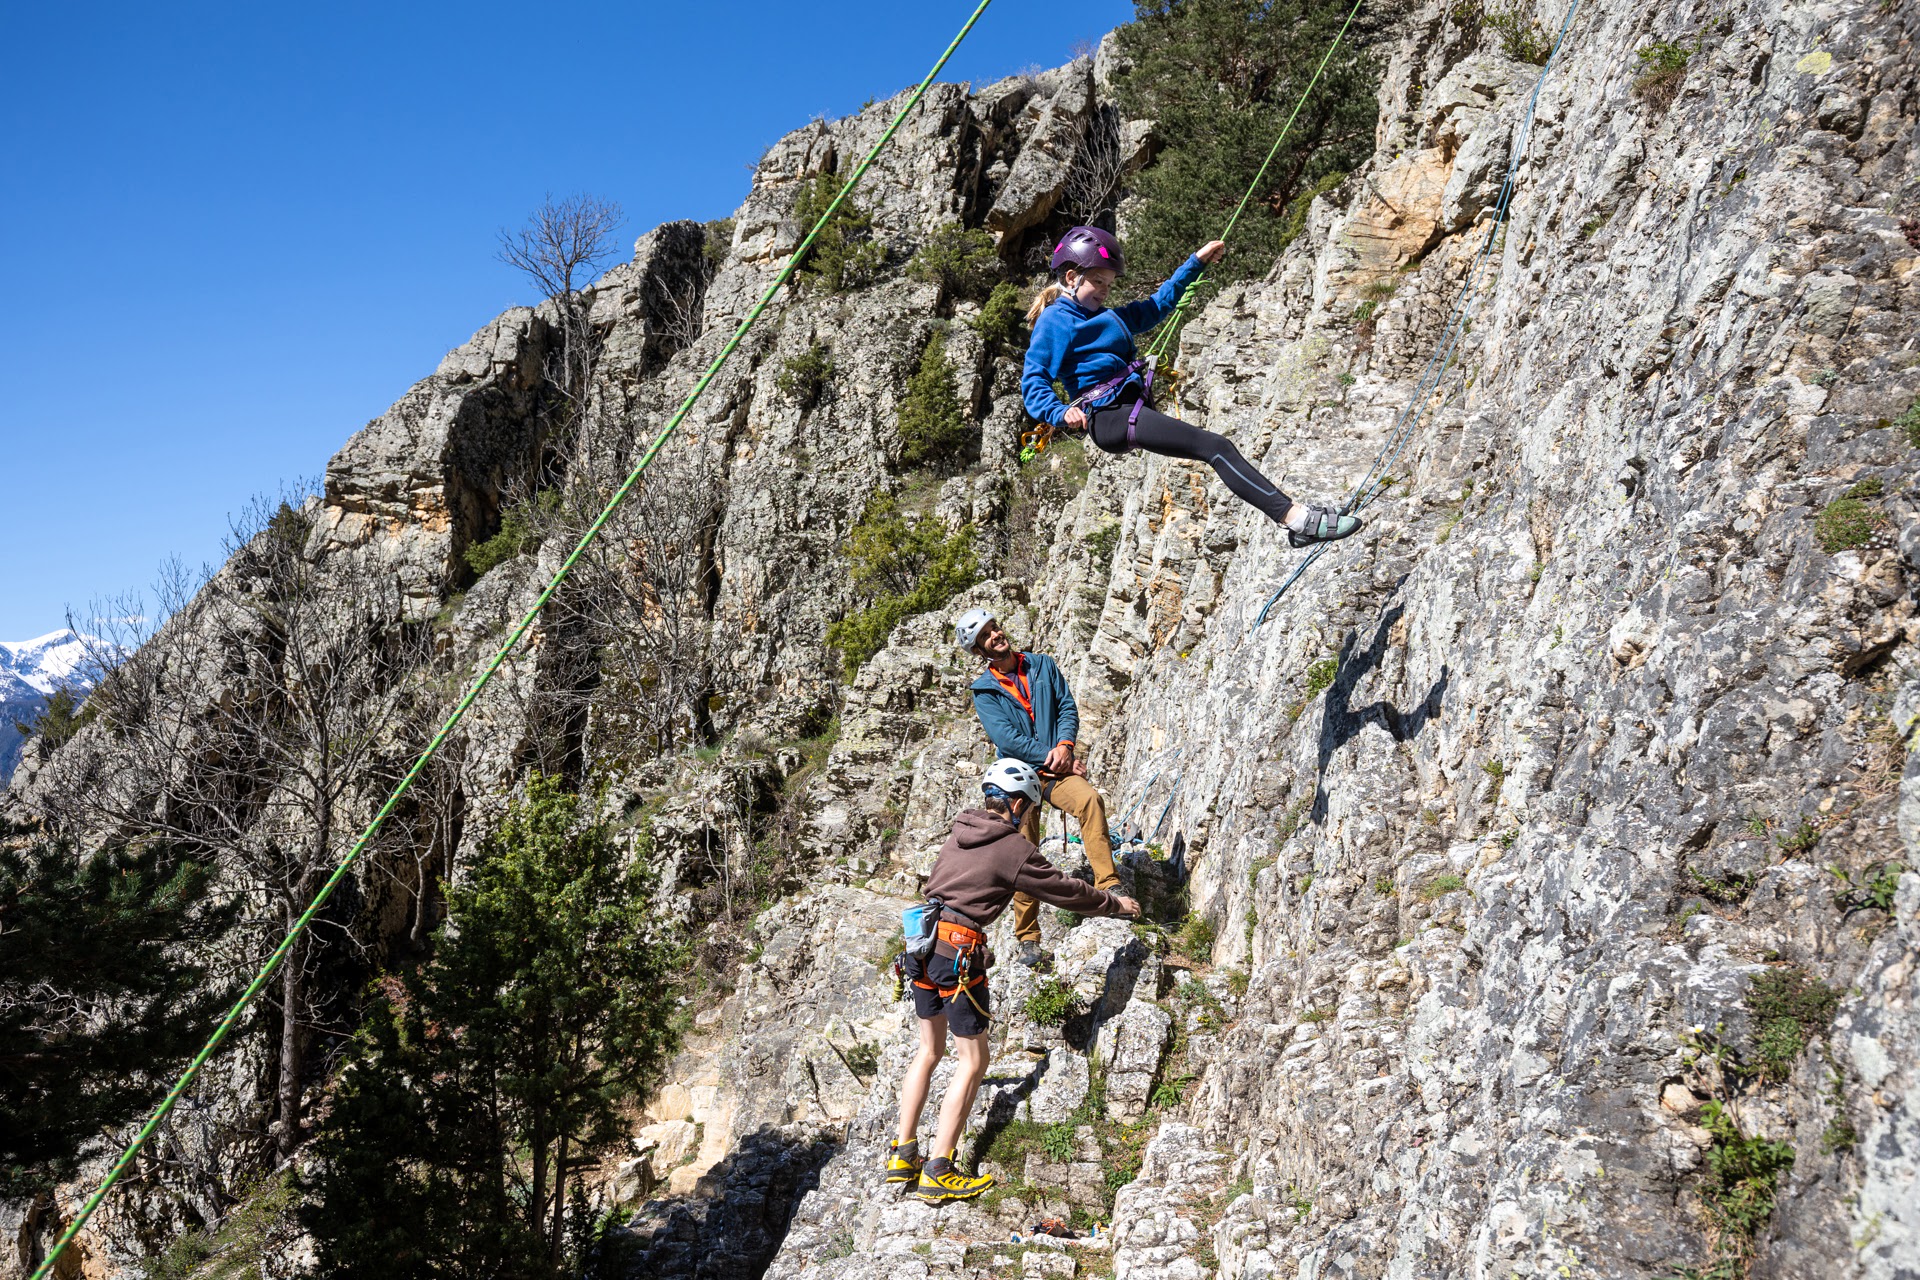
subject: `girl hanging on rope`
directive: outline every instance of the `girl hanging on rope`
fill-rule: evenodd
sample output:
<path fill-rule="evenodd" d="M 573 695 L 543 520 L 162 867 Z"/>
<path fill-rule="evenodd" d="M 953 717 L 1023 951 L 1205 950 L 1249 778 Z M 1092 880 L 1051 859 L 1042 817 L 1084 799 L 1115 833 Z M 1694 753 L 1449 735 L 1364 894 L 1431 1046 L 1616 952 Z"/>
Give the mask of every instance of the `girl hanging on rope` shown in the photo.
<path fill-rule="evenodd" d="M 1215 240 L 1202 247 L 1148 298 L 1108 310 L 1105 300 L 1123 265 L 1119 241 L 1099 228 L 1078 226 L 1066 233 L 1051 257 L 1056 281 L 1040 292 L 1027 316 L 1033 328 L 1022 380 L 1024 405 L 1031 416 L 1052 426 L 1085 431 L 1102 451 L 1117 454 L 1140 448 L 1159 455 L 1208 463 L 1233 493 L 1287 529 L 1290 543 L 1296 547 L 1348 537 L 1360 528 L 1362 521 L 1335 508 L 1294 502 L 1271 483 L 1225 438 L 1151 409 L 1147 401 L 1152 371 L 1138 357 L 1133 335 L 1149 331 L 1171 312 L 1186 286 L 1224 252 L 1224 242 Z M 1063 403 L 1053 383 L 1064 385 L 1072 401 Z"/>

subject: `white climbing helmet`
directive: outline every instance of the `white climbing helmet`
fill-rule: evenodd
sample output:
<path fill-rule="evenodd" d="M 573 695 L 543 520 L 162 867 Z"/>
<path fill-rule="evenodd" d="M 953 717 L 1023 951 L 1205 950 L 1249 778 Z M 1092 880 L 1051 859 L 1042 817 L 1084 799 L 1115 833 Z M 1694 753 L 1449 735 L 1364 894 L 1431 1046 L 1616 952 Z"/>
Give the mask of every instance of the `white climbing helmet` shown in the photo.
<path fill-rule="evenodd" d="M 1040 779 L 1036 770 L 1024 761 L 1014 758 L 1001 758 L 989 766 L 982 778 L 983 789 L 992 787 L 1011 795 L 1021 794 L 1027 796 L 1036 806 L 1042 799 Z"/>
<path fill-rule="evenodd" d="M 988 624 L 994 621 L 994 615 L 989 611 L 982 608 L 974 608 L 961 615 L 954 623 L 956 645 L 962 649 L 971 652 L 980 634 Z"/>

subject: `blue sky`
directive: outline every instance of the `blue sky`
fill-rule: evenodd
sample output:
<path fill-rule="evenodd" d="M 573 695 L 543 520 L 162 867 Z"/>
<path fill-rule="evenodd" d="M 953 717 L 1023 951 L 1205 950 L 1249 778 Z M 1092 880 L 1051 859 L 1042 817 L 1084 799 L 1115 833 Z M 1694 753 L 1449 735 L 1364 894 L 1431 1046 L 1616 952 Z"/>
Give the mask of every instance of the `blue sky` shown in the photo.
<path fill-rule="evenodd" d="M 228 513 L 288 480 L 318 474 L 341 443 L 501 309 L 529 299 L 519 277 L 495 260 L 499 227 L 517 225 L 545 194 L 592 193 L 624 206 L 626 240 L 667 219 L 724 217 L 745 196 L 752 164 L 771 142 L 816 114 L 841 115 L 917 81 L 971 9 L 971 0 L 848 0 L 811 6 L 740 0 L 733 4 L 13 5 L 0 61 L 0 513 L 0 640 L 24 639 L 63 626 L 66 608 L 149 583 L 163 557 L 217 560 Z M 942 77 L 983 83 L 1027 67 L 1056 65 L 1132 14 L 1125 0 L 996 0 Z"/>

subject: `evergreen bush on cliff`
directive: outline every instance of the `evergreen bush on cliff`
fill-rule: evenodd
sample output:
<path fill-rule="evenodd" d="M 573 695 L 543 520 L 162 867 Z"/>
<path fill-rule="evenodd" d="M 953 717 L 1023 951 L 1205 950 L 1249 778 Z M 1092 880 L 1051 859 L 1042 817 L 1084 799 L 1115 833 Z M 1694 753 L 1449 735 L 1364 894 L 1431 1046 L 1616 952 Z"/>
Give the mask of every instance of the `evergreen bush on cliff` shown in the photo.
<path fill-rule="evenodd" d="M 591 803 L 536 774 L 495 835 L 484 842 L 470 880 L 449 890 L 449 916 L 429 965 L 381 984 L 328 1108 L 302 1219 L 316 1238 L 320 1273 L 335 1277 L 560 1276 L 577 1263 L 588 1232 L 579 1181 L 596 1148 L 619 1136 L 619 1108 L 644 1093 L 673 1048 L 674 987 L 683 952 L 652 917 L 652 881 L 628 859 L 610 824 L 590 818 Z"/>
<path fill-rule="evenodd" d="M 207 1034 L 228 996 L 208 986 L 205 966 L 193 962 L 232 921 L 232 912 L 209 899 L 207 867 L 156 842 L 81 856 L 63 842 L 35 837 L 15 826 L 0 827 L 0 870 L 0 1198 L 32 1196 L 76 1175 L 80 1159 L 155 1103 Z"/>
<path fill-rule="evenodd" d="M 892 498 L 876 498 L 847 538 L 850 575 L 862 599 L 861 608 L 828 626 L 826 642 L 842 655 L 847 679 L 852 680 L 861 665 L 885 644 L 891 629 L 904 618 L 939 608 L 980 578 L 969 525 L 950 535 L 936 517 L 903 514 Z"/>
<path fill-rule="evenodd" d="M 957 452 L 973 433 L 959 397 L 955 374 L 946 356 L 946 336 L 936 327 L 922 351 L 917 371 L 909 378 L 898 416 L 898 428 L 903 443 L 902 462 L 911 467 L 925 466 L 942 460 Z"/>
<path fill-rule="evenodd" d="M 1345 18 L 1350 6 L 1338 0 L 1136 0 L 1136 20 L 1118 29 L 1119 46 L 1133 66 L 1116 84 L 1116 94 L 1129 117 L 1153 119 L 1163 148 L 1136 185 L 1144 204 L 1128 237 L 1128 280 L 1150 288 L 1203 243 L 1220 233 Z M 1211 274 L 1220 281 L 1264 274 L 1302 222 L 1288 207 L 1361 163 L 1372 152 L 1379 73 L 1362 21 L 1356 21 L 1325 70 L 1233 234 L 1232 251 Z"/>

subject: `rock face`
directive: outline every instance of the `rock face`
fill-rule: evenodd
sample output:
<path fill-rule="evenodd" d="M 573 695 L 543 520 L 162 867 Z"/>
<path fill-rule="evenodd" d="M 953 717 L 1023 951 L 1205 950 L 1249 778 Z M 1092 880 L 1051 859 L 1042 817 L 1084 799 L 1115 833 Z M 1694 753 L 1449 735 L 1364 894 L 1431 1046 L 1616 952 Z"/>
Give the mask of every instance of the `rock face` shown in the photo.
<path fill-rule="evenodd" d="M 698 619 L 713 662 L 705 712 L 720 755 L 646 760 L 621 771 L 614 800 L 659 800 L 654 845 L 693 922 L 712 868 L 752 847 L 731 814 L 786 802 L 808 858 L 743 932 L 740 965 L 695 1000 L 689 1041 L 597 1192 L 612 1224 L 595 1274 L 862 1277 L 1100 1271 L 1124 1277 L 1663 1276 L 1719 1264 L 1758 1277 L 1920 1274 L 1920 872 L 1920 767 L 1906 751 L 1920 718 L 1920 503 L 1903 416 L 1920 396 L 1919 13 L 1912 6 L 1765 0 L 1736 12 L 1587 0 L 1541 90 L 1505 225 L 1489 223 L 1539 70 L 1502 28 L 1429 3 L 1395 19 L 1372 163 L 1316 202 L 1303 234 L 1263 278 L 1221 290 L 1182 334 L 1180 413 L 1226 435 L 1293 494 L 1334 499 L 1360 483 L 1411 401 L 1424 410 L 1359 536 L 1330 551 L 1255 625 L 1298 553 L 1198 465 L 1059 449 L 1019 465 L 1017 360 L 962 325 L 973 307 L 900 275 L 850 295 L 800 295 L 750 335 L 661 460 L 718 494 Z M 990 1200 L 933 1211 L 884 1188 L 879 1168 L 914 1032 L 882 966 L 898 918 L 987 757 L 944 620 L 977 603 L 1067 668 L 1131 885 L 1183 934 L 1043 914 L 1054 970 L 996 969 L 993 1061 L 966 1140 L 1005 1184 Z M 413 619 L 452 609 L 438 661 L 469 673 L 564 553 L 551 544 L 466 582 L 463 550 L 496 529 L 512 472 L 538 460 L 537 406 L 554 320 L 530 310 L 497 320 L 335 457 L 310 552 L 389 564 Z M 1060 179 L 1103 101 L 1113 50 L 1039 77 L 931 93 L 860 193 L 893 266 L 947 221 L 993 228 L 1012 263 L 1059 227 Z M 894 107 L 794 132 L 763 159 L 692 334 L 665 321 L 709 247 L 698 227 L 664 227 L 591 293 L 630 435 L 590 442 L 579 457 L 632 458 L 800 237 L 789 213 L 805 178 L 865 148 Z M 901 495 L 954 531 L 971 526 L 986 578 L 939 611 L 907 618 L 849 681 L 820 637 L 855 602 L 840 551 L 874 494 Z M 546 625 L 478 708 L 460 779 L 475 829 L 532 757 L 528 702 L 553 680 L 565 636 Z M 939 324 L 981 444 L 930 482 L 903 474 L 894 419 L 908 373 Z M 91 1256 L 123 1265 L 170 1220 L 160 1191 L 105 1225 Z M 1448 379 L 1420 385 L 1488 231 L 1494 245 Z M 1112 1217 L 1099 1245 L 1006 1244 L 1010 1231 L 1074 1212 Z M 786 363 L 820 344 L 833 352 L 831 388 L 806 404 L 779 389 Z M 109 743 L 88 728 L 39 770 L 21 802 Z M 1791 1164 L 1743 1185 L 1736 1165 L 1760 1141 L 1791 1147 Z M 838 739 L 820 759 L 788 746 L 838 715 Z M 1773 993 L 1816 981 L 1834 997 L 1783 1010 Z M 1657 82 L 1635 51 L 1660 43 L 1681 60 Z M 1082 863 L 1054 816 L 1045 848 L 1065 867 Z M 1740 1231 L 1726 1209 L 1739 1196 L 1772 1204 Z M 608 533 L 641 546 L 647 520 L 624 513 Z"/>

